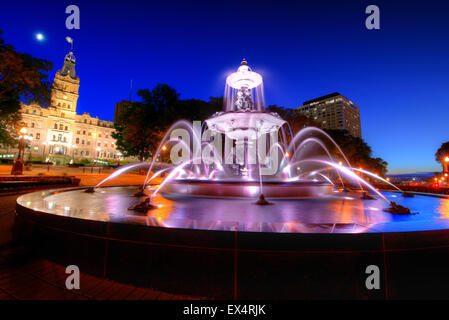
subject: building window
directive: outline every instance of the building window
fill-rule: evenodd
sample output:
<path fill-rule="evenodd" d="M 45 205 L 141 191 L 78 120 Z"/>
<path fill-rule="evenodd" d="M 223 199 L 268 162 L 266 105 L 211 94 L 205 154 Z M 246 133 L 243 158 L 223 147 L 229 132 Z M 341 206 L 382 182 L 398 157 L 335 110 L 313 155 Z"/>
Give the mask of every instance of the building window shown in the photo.
<path fill-rule="evenodd" d="M 98 143 L 98 147 L 102 146 L 101 145 L 101 143 Z"/>
<path fill-rule="evenodd" d="M 40 138 L 40 133 L 36 133 L 36 140 L 39 140 Z"/>
<path fill-rule="evenodd" d="M 62 139 L 62 134 L 58 134 L 58 141 L 61 141 Z"/>
<path fill-rule="evenodd" d="M 59 126 L 59 130 L 63 130 L 63 124 L 60 124 Z"/>
<path fill-rule="evenodd" d="M 41 116 L 43 116 L 43 112 L 41 110 L 40 115 Z"/>
<path fill-rule="evenodd" d="M 66 130 L 68 130 L 68 125 L 67 127 L 66 125 L 64 130 L 68 131 Z"/>
<path fill-rule="evenodd" d="M 30 127 L 33 128 L 35 127 L 34 121 L 33 123 L 32 121 Z"/>
<path fill-rule="evenodd" d="M 85 141 L 83 139 L 82 141 L 82 145 L 84 145 Z"/>
<path fill-rule="evenodd" d="M 76 138 L 76 144 L 79 144 L 79 138 Z"/>
<path fill-rule="evenodd" d="M 54 125 L 54 129 L 57 129 L 58 127 L 56 122 Z"/>
<path fill-rule="evenodd" d="M 35 115 L 36 113 L 36 108 L 35 110 L 34 108 L 32 113 Z"/>
<path fill-rule="evenodd" d="M 86 151 L 86 156 L 89 156 L 89 151 Z"/>
<path fill-rule="evenodd" d="M 86 135 L 86 131 L 84 129 L 83 131 L 83 135 Z"/>
<path fill-rule="evenodd" d="M 87 123 L 87 119 L 84 119 L 84 123 Z"/>

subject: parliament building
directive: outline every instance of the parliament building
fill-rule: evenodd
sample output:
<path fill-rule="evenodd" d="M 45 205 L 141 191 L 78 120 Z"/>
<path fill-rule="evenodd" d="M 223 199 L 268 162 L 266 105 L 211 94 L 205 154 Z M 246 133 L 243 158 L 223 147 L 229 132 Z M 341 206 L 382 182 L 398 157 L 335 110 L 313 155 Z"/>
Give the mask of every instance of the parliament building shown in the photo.
<path fill-rule="evenodd" d="M 58 165 L 63 165 L 69 163 L 78 163 L 86 159 L 92 162 L 115 161 L 122 159 L 120 152 L 116 149 L 115 140 L 111 135 L 114 130 L 112 121 L 101 120 L 86 113 L 80 115 L 76 113 L 77 102 L 79 95 L 80 80 L 75 71 L 75 57 L 71 51 L 65 57 L 63 67 L 57 71 L 53 82 L 50 107 L 44 108 L 36 104 L 21 105 L 22 126 L 26 127 L 27 142 L 29 147 L 25 150 L 24 159 L 48 161 Z M 17 149 L 0 150 L 7 153 L 17 153 Z"/>

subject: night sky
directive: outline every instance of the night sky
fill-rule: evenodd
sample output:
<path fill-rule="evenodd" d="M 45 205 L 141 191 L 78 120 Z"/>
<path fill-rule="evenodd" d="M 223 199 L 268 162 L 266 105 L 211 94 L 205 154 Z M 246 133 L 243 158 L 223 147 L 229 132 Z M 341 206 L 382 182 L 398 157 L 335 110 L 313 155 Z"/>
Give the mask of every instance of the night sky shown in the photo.
<path fill-rule="evenodd" d="M 115 102 L 129 98 L 130 79 L 134 82 L 134 99 L 138 88 L 152 88 L 158 83 L 166 83 L 176 88 L 183 98 L 198 98 L 207 100 L 209 96 L 223 96 L 226 75 L 236 70 L 242 58 L 246 58 L 250 66 L 264 77 L 266 103 L 298 108 L 304 101 L 337 91 L 360 106 L 363 138 L 371 145 L 376 156 L 384 158 L 389 164 L 390 173 L 425 171 L 441 171 L 441 166 L 434 161 L 434 153 L 441 143 L 449 140 L 449 1 L 308 1 L 263 3 L 259 1 L 185 1 L 181 2 L 159 1 L 26 1 L 2 1 L 0 16 L 0 29 L 4 30 L 4 39 L 19 50 L 54 62 L 54 68 L 50 78 L 62 65 L 64 56 L 70 49 L 64 37 L 69 36 L 75 39 L 74 53 L 77 59 L 77 72 L 81 81 L 78 113 L 87 112 L 102 119 L 113 120 Z M 65 7 L 71 4 L 79 5 L 81 13 L 81 30 L 67 30 L 65 26 Z M 381 30 L 366 30 L 365 25 L 365 7 L 371 4 L 379 5 L 381 18 Z M 36 41 L 36 35 L 40 31 L 45 37 L 44 41 Z"/>

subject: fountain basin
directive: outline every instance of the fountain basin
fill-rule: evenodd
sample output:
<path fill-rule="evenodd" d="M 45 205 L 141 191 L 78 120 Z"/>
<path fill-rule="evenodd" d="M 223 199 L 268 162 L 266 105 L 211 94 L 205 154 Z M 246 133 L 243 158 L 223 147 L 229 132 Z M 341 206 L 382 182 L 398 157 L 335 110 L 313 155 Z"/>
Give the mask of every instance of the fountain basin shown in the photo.
<path fill-rule="evenodd" d="M 16 220 L 22 239 L 28 239 L 37 254 L 45 256 L 63 265 L 77 265 L 83 272 L 141 286 L 147 286 L 172 293 L 227 299 L 411 299 L 421 298 L 447 299 L 449 239 L 449 199 L 417 195 L 413 198 L 402 198 L 399 193 L 383 193 L 387 198 L 414 208 L 419 215 L 395 216 L 380 210 L 386 206 L 383 200 L 363 201 L 351 193 L 339 193 L 319 199 L 287 200 L 275 200 L 273 206 L 257 206 L 247 199 L 214 199 L 178 197 L 173 201 L 158 195 L 154 200 L 158 208 L 145 215 L 131 213 L 126 208 L 135 201 L 135 187 L 104 187 L 92 194 L 84 193 L 84 188 L 42 191 L 23 195 L 17 199 Z M 369 290 L 365 287 L 366 267 L 373 264 L 379 266 L 382 281 L 380 290 Z"/>
<path fill-rule="evenodd" d="M 256 199 L 262 192 L 266 198 L 286 199 L 315 198 L 331 194 L 333 189 L 332 185 L 326 182 L 316 181 L 278 182 L 274 181 L 270 182 L 264 182 L 261 193 L 259 181 L 231 181 L 177 180 L 172 180 L 164 185 L 161 189 L 162 195 L 173 195 L 201 197 L 222 198 L 247 198 Z"/>
<path fill-rule="evenodd" d="M 262 134 L 277 130 L 286 122 L 276 114 L 245 109 L 246 110 L 232 111 L 224 113 L 220 113 L 206 120 L 208 127 L 212 130 L 226 135 L 230 138 L 236 140 L 241 140 L 245 138 L 250 139 L 257 139 Z"/>

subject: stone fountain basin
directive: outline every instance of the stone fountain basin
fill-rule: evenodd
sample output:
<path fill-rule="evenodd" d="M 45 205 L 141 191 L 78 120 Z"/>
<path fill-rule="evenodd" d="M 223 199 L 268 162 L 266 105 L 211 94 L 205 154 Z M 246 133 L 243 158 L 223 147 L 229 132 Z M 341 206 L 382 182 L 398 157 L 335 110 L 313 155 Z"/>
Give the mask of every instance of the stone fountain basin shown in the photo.
<path fill-rule="evenodd" d="M 331 194 L 333 190 L 333 186 L 327 182 L 317 181 L 301 181 L 289 182 L 277 181 L 264 182 L 261 191 L 259 181 L 244 181 L 240 180 L 232 181 L 208 181 L 192 179 L 182 180 L 173 180 L 165 184 L 161 189 L 162 195 L 175 195 L 200 197 L 223 198 L 249 198 L 254 199 L 258 197 L 260 193 L 263 193 L 265 197 L 273 199 L 288 199 L 311 198 L 316 198 Z"/>

